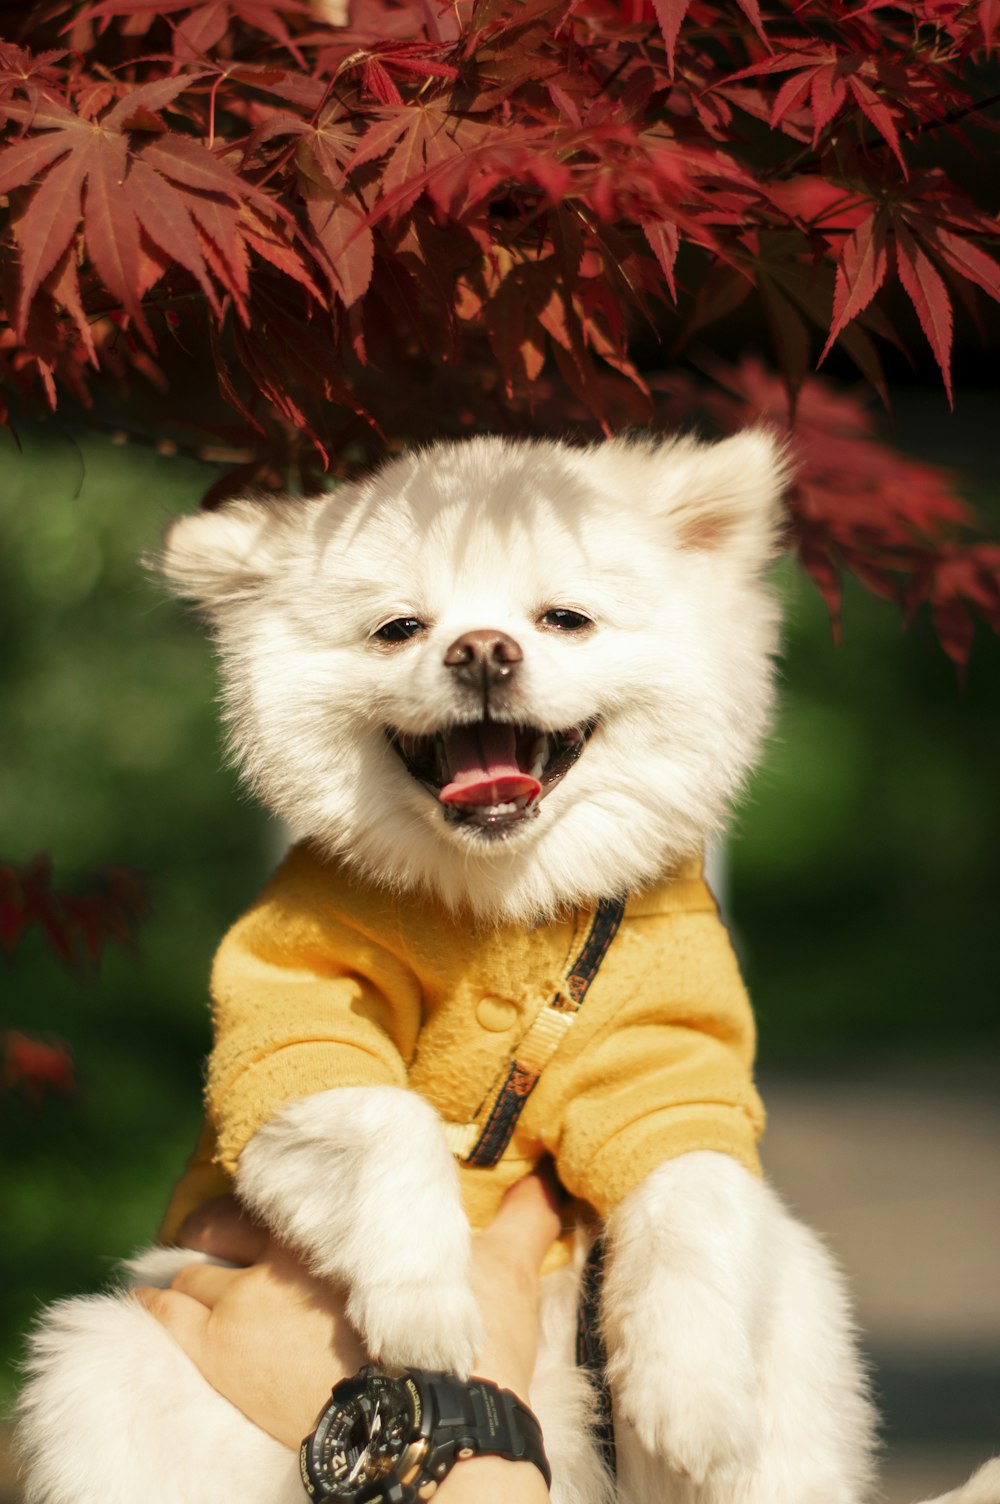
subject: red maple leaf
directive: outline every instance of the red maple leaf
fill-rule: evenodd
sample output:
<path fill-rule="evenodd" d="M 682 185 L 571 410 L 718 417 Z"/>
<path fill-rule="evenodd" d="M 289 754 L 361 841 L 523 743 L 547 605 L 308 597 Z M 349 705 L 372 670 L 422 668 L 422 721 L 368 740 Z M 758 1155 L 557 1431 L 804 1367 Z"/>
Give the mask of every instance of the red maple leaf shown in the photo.
<path fill-rule="evenodd" d="M 40 1038 L 17 1030 L 8 1029 L 0 1032 L 0 1089 L 20 1094 L 35 1106 L 49 1095 L 71 1096 L 76 1094 L 78 1086 L 74 1061 L 68 1046 L 61 1040 Z"/>
<path fill-rule="evenodd" d="M 0 944 L 11 955 L 27 930 L 38 925 L 53 953 L 68 966 L 74 967 L 86 956 L 95 966 L 105 945 L 112 940 L 122 945 L 131 944 L 135 928 L 150 912 L 149 900 L 140 878 L 129 869 L 114 867 L 93 875 L 89 890 L 82 893 L 59 890 L 53 886 L 51 861 L 46 857 L 38 857 L 25 867 L 0 863 Z"/>

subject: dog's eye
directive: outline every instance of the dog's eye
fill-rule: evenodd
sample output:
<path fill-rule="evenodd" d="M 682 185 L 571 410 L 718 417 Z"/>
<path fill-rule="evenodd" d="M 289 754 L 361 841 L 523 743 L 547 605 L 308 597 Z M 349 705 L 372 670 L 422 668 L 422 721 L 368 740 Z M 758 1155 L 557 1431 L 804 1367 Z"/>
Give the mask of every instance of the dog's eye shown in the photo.
<path fill-rule="evenodd" d="M 390 620 L 372 634 L 375 638 L 386 643 L 400 643 L 413 637 L 425 630 L 424 624 L 416 618 L 410 617 L 404 617 Z"/>
<path fill-rule="evenodd" d="M 539 620 L 539 625 L 562 632 L 579 632 L 593 625 L 592 620 L 582 613 L 564 608 L 552 608 L 544 613 Z"/>

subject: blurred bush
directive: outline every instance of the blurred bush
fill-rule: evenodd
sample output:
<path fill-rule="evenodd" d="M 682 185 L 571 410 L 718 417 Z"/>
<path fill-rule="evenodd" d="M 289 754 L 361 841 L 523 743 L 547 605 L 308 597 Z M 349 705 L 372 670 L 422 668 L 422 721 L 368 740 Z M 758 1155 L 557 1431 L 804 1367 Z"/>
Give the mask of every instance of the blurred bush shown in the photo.
<path fill-rule="evenodd" d="M 1000 885 L 1000 642 L 983 634 L 977 642 L 964 690 L 923 622 L 903 635 L 896 609 L 848 587 L 843 642 L 834 648 L 824 610 L 811 586 L 789 571 L 790 623 L 784 667 L 784 706 L 770 752 L 737 819 L 731 849 L 732 906 L 739 947 L 759 1022 L 762 1066 L 832 1069 L 865 1061 L 900 1065 L 917 1055 L 962 1060 L 1000 1044 L 1000 1018 L 996 930 Z"/>
<path fill-rule="evenodd" d="M 80 1094 L 36 1104 L 16 1094 L 0 1094 L 0 1158 L 4 1166 L 4 1235 L 0 1240 L 0 1350 L 8 1358 L 41 1299 L 94 1284 L 107 1276 L 111 1257 L 152 1237 L 171 1181 L 193 1142 L 199 1110 L 200 1060 L 208 1045 L 204 981 L 215 941 L 257 887 L 268 866 L 266 820 L 238 798 L 233 777 L 222 766 L 210 657 L 196 625 L 141 574 L 137 555 L 155 543 L 170 513 L 193 506 L 216 473 L 203 466 L 53 427 L 21 432 L 22 452 L 5 438 L 0 492 L 0 694 L 4 731 L 0 776 L 0 859 L 23 865 L 40 851 L 52 854 L 57 881 L 69 888 L 112 861 L 143 873 L 155 910 L 138 931 L 135 950 L 105 949 L 99 970 L 69 971 L 58 963 L 38 929 L 27 933 L 10 963 L 0 962 L 3 1000 L 0 1025 L 68 1039 L 76 1058 Z"/>
<path fill-rule="evenodd" d="M 99 970 L 75 974 L 59 966 L 38 933 L 26 935 L 4 976 L 0 1025 L 66 1038 L 75 1052 L 81 1092 L 38 1105 L 12 1094 L 0 1095 L 0 1157 L 4 1165 L 4 1235 L 0 1241 L 0 1344 L 9 1392 L 18 1338 L 42 1300 L 98 1284 L 115 1258 L 152 1236 L 170 1185 L 194 1138 L 199 1113 L 200 1059 L 209 1045 L 204 986 L 214 945 L 269 870 L 279 838 L 264 816 L 239 798 L 232 774 L 223 769 L 209 651 L 195 622 L 144 579 L 135 559 L 155 542 L 169 514 L 193 506 L 213 476 L 206 467 L 48 425 L 22 434 L 23 451 L 5 438 L 0 503 L 0 666 L 5 751 L 0 766 L 0 860 L 21 863 L 49 851 L 63 883 L 115 862 L 145 873 L 154 906 L 133 951 L 106 950 Z M 849 590 L 843 647 L 835 649 L 824 609 L 813 587 L 787 565 L 781 575 L 790 610 L 783 714 L 771 753 L 734 828 L 730 867 L 734 923 L 761 1025 L 764 1062 L 817 1067 L 859 1058 L 996 1051 L 996 924 L 1000 807 L 997 797 L 1000 643 L 981 637 L 962 693 L 951 665 L 922 629 L 902 636 L 897 611 Z"/>

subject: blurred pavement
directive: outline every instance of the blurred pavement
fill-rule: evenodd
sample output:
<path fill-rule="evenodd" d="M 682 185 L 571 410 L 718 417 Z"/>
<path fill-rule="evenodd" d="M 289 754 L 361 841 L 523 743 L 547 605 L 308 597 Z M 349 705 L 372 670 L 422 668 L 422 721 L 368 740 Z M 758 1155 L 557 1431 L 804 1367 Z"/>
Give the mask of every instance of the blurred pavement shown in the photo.
<path fill-rule="evenodd" d="M 884 1504 L 912 1504 L 957 1485 L 1000 1447 L 1000 1097 L 979 1063 L 964 1071 L 945 1070 L 938 1076 L 848 1079 L 764 1079 L 770 1123 L 763 1150 L 768 1173 L 795 1211 L 821 1233 L 848 1274 L 878 1387 L 886 1444 L 882 1479 Z M 0 1504 L 15 1504 L 17 1496 L 0 1434 Z"/>
<path fill-rule="evenodd" d="M 958 1070 L 942 1066 L 940 1073 L 845 1080 L 763 1080 L 763 1092 L 770 1119 L 763 1147 L 766 1170 L 798 1215 L 820 1232 L 847 1274 L 873 1370 L 884 1427 L 883 1494 L 886 1504 L 912 1504 L 957 1485 L 1000 1447 L 1000 1101 L 995 1078 L 978 1062 Z"/>

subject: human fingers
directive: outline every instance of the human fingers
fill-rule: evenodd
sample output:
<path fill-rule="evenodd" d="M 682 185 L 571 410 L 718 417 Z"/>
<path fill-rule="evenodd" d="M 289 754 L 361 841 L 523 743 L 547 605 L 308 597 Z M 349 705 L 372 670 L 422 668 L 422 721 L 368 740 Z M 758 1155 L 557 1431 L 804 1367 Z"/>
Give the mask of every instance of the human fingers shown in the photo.
<path fill-rule="evenodd" d="M 248 1265 L 256 1262 L 262 1255 L 268 1243 L 268 1232 L 259 1224 L 255 1223 L 232 1196 L 215 1198 L 190 1214 L 181 1225 L 177 1240 L 180 1245 L 200 1250 L 214 1257 L 225 1259 L 231 1263 Z"/>
<path fill-rule="evenodd" d="M 129 1292 L 128 1298 L 141 1304 L 198 1366 L 211 1311 L 204 1303 L 179 1290 L 139 1286 Z"/>
<path fill-rule="evenodd" d="M 232 1268 L 214 1264 L 192 1263 L 179 1270 L 172 1280 L 170 1288 L 211 1309 L 215 1307 L 232 1292 L 234 1280 L 238 1280 L 246 1271 L 245 1267 Z"/>
<path fill-rule="evenodd" d="M 355 1373 L 366 1357 L 346 1317 L 343 1293 L 313 1276 L 296 1255 L 269 1241 L 257 1262 L 246 1268 L 191 1265 L 180 1272 L 170 1290 L 141 1290 L 138 1297 L 198 1368 L 206 1380 L 254 1422 L 289 1447 L 297 1447 L 335 1381 Z"/>

